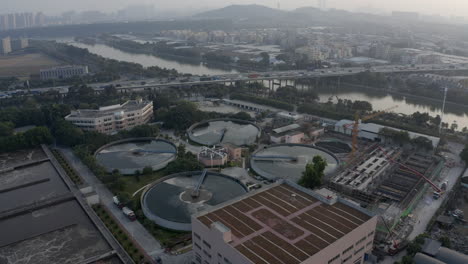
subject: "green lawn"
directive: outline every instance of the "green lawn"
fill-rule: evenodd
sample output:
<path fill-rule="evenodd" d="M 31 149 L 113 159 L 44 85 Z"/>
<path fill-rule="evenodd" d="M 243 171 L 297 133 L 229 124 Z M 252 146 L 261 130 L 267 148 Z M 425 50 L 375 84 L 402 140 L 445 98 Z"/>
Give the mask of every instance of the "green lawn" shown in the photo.
<path fill-rule="evenodd" d="M 124 189 L 117 192 L 121 192 L 126 193 L 132 196 L 134 192 L 147 185 L 163 177 L 164 176 L 162 172 L 158 171 L 148 175 L 141 175 L 137 177 L 138 176 L 132 175 L 126 176 L 122 176 L 122 179 L 124 183 Z M 118 193 L 116 192 L 114 191 L 114 193 Z"/>

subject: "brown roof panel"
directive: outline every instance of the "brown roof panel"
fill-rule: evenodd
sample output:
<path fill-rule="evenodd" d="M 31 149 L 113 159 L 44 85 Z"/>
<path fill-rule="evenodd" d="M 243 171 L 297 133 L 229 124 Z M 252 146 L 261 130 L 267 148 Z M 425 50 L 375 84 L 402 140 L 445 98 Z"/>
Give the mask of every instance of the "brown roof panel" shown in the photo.
<path fill-rule="evenodd" d="M 217 220 L 232 230 L 233 237 L 231 245 L 242 254 L 254 263 L 265 264 L 293 264 L 302 262 L 350 232 L 365 222 L 371 217 L 358 210 L 338 202 L 333 205 L 326 205 L 313 196 L 286 184 L 282 184 L 259 192 L 198 217 L 201 223 L 208 227 Z"/>

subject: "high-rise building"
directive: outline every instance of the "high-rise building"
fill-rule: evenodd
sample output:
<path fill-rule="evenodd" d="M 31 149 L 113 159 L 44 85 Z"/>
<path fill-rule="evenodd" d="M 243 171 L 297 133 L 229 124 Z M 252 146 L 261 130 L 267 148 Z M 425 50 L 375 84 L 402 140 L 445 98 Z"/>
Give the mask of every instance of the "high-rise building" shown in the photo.
<path fill-rule="evenodd" d="M 9 19 L 8 15 L 0 15 L 0 30 L 8 30 L 9 26 Z"/>
<path fill-rule="evenodd" d="M 192 230 L 194 255 L 196 264 L 239 263 L 247 264 L 252 263 L 324 264 L 363 263 L 366 254 L 372 250 L 377 221 L 377 217 L 368 212 L 356 204 L 340 198 L 334 193 L 325 189 L 313 191 L 301 187 L 294 183 L 287 181 L 282 181 L 271 185 L 256 192 L 251 192 L 239 198 L 220 205 L 192 217 Z"/>
<path fill-rule="evenodd" d="M 4 54 L 5 55 L 11 53 L 12 50 L 11 45 L 11 41 L 10 37 L 6 37 L 6 38 L 1 39 L 0 46 L 0 54 Z"/>
<path fill-rule="evenodd" d="M 45 25 L 45 21 L 46 17 L 45 16 L 42 12 L 38 12 L 35 17 L 34 26 L 43 26 Z"/>
<path fill-rule="evenodd" d="M 24 49 L 28 47 L 29 45 L 29 40 L 26 38 L 19 38 L 21 39 L 17 39 L 11 40 L 11 49 L 14 51 Z"/>
<path fill-rule="evenodd" d="M 318 5 L 319 9 L 324 10 L 326 10 L 327 6 L 327 0 L 318 0 Z"/>

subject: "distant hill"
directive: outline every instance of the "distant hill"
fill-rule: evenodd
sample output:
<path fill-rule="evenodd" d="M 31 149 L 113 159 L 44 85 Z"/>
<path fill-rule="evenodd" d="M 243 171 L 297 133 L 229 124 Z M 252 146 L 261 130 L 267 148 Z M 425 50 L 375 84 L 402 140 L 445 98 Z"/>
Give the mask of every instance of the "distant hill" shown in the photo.
<path fill-rule="evenodd" d="M 275 9 L 260 5 L 232 5 L 222 8 L 208 11 L 200 13 L 195 15 L 195 17 L 202 18 L 220 18 L 237 20 L 250 19 L 257 19 L 262 17 L 265 18 L 269 17 L 271 18 L 280 16 L 284 16 L 288 14 L 288 12 Z"/>

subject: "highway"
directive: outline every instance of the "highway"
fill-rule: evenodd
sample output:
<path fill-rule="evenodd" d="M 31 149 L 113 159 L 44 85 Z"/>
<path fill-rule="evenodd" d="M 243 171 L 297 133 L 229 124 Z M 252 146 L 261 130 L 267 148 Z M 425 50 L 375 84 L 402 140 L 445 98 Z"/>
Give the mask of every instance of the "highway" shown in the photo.
<path fill-rule="evenodd" d="M 228 74 L 212 76 L 199 76 L 181 77 L 172 79 L 164 78 L 158 78 L 135 80 L 122 80 L 105 83 L 101 83 L 87 84 L 97 92 L 103 91 L 107 87 L 113 85 L 117 90 L 126 91 L 133 91 L 168 88 L 169 87 L 187 86 L 222 83 L 223 84 L 241 81 L 274 81 L 314 78 L 336 77 L 352 75 L 368 71 L 379 73 L 415 73 L 422 72 L 451 71 L 468 70 L 468 64 L 423 64 L 419 65 L 388 65 L 368 67 L 330 68 L 311 70 L 279 71 L 256 73 L 248 73 Z M 28 90 L 33 94 L 37 94 L 49 91 L 58 91 L 63 94 L 66 94 L 71 86 L 56 86 L 58 87 L 36 88 Z M 21 93 L 19 90 L 0 93 L 0 99 Z"/>

